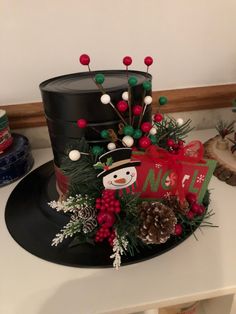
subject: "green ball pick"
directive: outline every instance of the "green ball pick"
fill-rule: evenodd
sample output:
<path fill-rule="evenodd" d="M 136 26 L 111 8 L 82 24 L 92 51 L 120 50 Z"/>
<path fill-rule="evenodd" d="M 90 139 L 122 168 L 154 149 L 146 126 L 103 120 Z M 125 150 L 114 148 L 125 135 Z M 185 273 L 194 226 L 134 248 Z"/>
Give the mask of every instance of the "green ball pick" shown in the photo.
<path fill-rule="evenodd" d="M 142 135 L 142 131 L 139 129 L 135 129 L 133 135 L 134 139 L 139 139 Z"/>
<path fill-rule="evenodd" d="M 127 135 L 132 136 L 134 132 L 134 130 L 132 126 L 130 125 L 126 125 L 125 127 L 124 125 L 123 132 L 126 136 Z"/>
<path fill-rule="evenodd" d="M 152 143 L 153 144 L 157 144 L 157 139 L 155 135 L 150 135 L 149 137 Z"/>
<path fill-rule="evenodd" d="M 166 97 L 162 96 L 159 98 L 159 103 L 161 106 L 166 104 L 168 101 L 168 99 Z"/>
<path fill-rule="evenodd" d="M 103 148 L 99 146 L 94 146 L 93 145 L 92 150 L 93 155 L 97 156 L 102 154 L 103 152 Z"/>
<path fill-rule="evenodd" d="M 100 73 L 98 74 L 96 74 L 95 77 L 95 82 L 98 84 L 103 84 L 103 83 L 105 79 L 104 75 Z"/>
<path fill-rule="evenodd" d="M 145 81 L 144 80 L 143 85 L 144 90 L 148 91 L 152 89 L 151 88 L 152 86 L 150 81 Z"/>
<path fill-rule="evenodd" d="M 135 76 L 131 76 L 128 80 L 129 85 L 132 87 L 136 85 L 137 83 L 137 78 Z"/>
<path fill-rule="evenodd" d="M 100 133 L 101 137 L 104 139 L 105 139 L 109 138 L 109 134 L 108 130 L 102 130 Z"/>

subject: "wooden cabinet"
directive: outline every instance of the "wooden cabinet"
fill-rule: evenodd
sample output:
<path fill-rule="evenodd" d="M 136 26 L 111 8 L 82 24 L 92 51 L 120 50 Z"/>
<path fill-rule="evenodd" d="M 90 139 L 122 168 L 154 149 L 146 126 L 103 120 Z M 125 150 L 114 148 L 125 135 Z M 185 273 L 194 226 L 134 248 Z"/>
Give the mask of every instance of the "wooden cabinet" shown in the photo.
<path fill-rule="evenodd" d="M 230 295 L 222 296 L 205 300 L 198 301 L 186 304 L 170 307 L 157 309 L 153 309 L 145 311 L 144 314 L 234 314 L 236 313 L 235 308 L 234 299 L 234 295 L 232 294 Z"/>

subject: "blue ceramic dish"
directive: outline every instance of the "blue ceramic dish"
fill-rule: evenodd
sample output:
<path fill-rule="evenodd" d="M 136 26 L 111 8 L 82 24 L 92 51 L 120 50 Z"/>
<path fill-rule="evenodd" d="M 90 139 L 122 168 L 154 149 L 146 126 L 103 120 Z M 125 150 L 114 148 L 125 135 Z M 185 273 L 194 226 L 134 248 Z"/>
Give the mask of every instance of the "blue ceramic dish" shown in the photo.
<path fill-rule="evenodd" d="M 15 181 L 23 176 L 32 168 L 33 164 L 33 157 L 32 157 L 30 145 L 28 140 L 25 136 L 17 134 L 12 134 L 13 138 L 13 143 L 4 153 L 0 154 L 0 187 L 11 183 Z"/>

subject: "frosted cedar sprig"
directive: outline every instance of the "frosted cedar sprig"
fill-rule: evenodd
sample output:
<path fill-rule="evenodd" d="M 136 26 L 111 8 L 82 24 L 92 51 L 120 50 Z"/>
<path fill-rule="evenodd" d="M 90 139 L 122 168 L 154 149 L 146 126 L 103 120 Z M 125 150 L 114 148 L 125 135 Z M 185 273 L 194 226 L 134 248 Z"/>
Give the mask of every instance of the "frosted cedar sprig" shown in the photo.
<path fill-rule="evenodd" d="M 71 196 L 64 201 L 55 201 L 55 200 L 48 203 L 48 204 L 51 208 L 56 209 L 59 213 L 59 211 L 63 211 L 64 213 L 71 212 L 73 213 L 75 211 L 80 210 L 86 207 L 90 207 L 92 205 L 93 201 L 94 200 L 87 195 L 83 196 L 79 194 L 74 197 Z"/>
<path fill-rule="evenodd" d="M 80 233 L 87 234 L 93 231 L 97 226 L 97 222 L 96 218 L 92 216 L 88 218 L 83 218 L 79 217 L 75 214 L 71 216 L 71 220 L 61 229 L 59 233 L 57 233 L 51 244 L 52 246 L 56 246 L 61 243 L 67 238 L 69 237 L 73 237 L 75 235 Z"/>
<path fill-rule="evenodd" d="M 59 233 L 57 233 L 55 237 L 52 241 L 52 246 L 56 246 L 61 243 L 62 243 L 64 239 L 74 236 L 75 234 L 82 233 L 86 234 L 92 232 L 97 226 L 96 213 L 96 209 L 94 206 L 94 200 L 87 195 L 83 196 L 81 195 L 77 195 L 74 197 L 71 196 L 64 201 L 53 201 L 49 203 L 49 207 L 50 206 L 58 211 L 62 211 L 65 213 L 71 213 L 70 221 L 61 229 Z"/>
<path fill-rule="evenodd" d="M 63 240 L 69 237 L 72 237 L 77 233 L 81 231 L 82 223 L 82 222 L 78 220 L 79 221 L 71 221 L 64 226 L 60 231 L 61 232 L 57 233 L 55 237 L 52 241 L 51 246 L 56 246 L 61 243 L 63 242 Z"/>
<path fill-rule="evenodd" d="M 117 270 L 118 270 L 121 264 L 121 257 L 127 250 L 128 245 L 128 241 L 126 237 L 125 236 L 119 237 L 118 237 L 117 233 L 115 233 L 115 237 L 113 243 L 113 252 L 114 252 L 110 257 L 111 259 L 115 259 L 113 261 L 113 267 Z"/>

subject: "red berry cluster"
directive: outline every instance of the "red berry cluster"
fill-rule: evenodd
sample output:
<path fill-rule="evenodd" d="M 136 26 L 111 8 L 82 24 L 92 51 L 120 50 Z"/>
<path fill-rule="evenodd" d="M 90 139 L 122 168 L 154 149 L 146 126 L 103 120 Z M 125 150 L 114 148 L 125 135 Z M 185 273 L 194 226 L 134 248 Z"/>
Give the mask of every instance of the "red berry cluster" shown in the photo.
<path fill-rule="evenodd" d="M 173 154 L 178 154 L 181 149 L 183 148 L 184 144 L 185 143 L 181 140 L 180 140 L 177 142 L 176 143 L 173 139 L 169 138 L 166 143 L 169 149 L 169 152 Z"/>
<path fill-rule="evenodd" d="M 110 245 L 113 246 L 113 242 L 115 237 L 115 233 L 114 229 L 111 229 L 111 230 L 104 226 L 101 226 L 99 230 L 97 232 L 96 231 L 95 242 L 101 242 L 105 239 L 107 239 Z"/>
<path fill-rule="evenodd" d="M 115 233 L 114 229 L 112 229 L 110 235 L 108 239 L 108 241 L 111 247 L 112 245 L 113 247 L 113 243 L 115 238 Z"/>
<path fill-rule="evenodd" d="M 196 216 L 202 216 L 205 212 L 206 209 L 205 209 L 204 205 L 200 204 L 197 202 L 197 198 L 196 194 L 192 193 L 188 193 L 186 196 L 186 199 L 190 205 L 190 209 L 186 215 L 189 220 L 191 220 Z"/>
<path fill-rule="evenodd" d="M 183 230 L 183 229 L 182 225 L 178 223 L 178 224 L 175 225 L 175 229 L 174 233 L 176 236 L 180 236 L 182 234 Z"/>
<path fill-rule="evenodd" d="M 193 220 L 195 216 L 201 216 L 205 213 L 206 209 L 204 206 L 204 205 L 198 203 L 196 194 L 192 193 L 189 192 L 186 196 L 186 200 L 187 200 L 190 206 L 190 210 L 187 212 L 186 216 L 188 219 L 189 220 Z M 183 231 L 183 226 L 179 223 L 175 225 L 175 230 L 174 234 L 177 236 L 181 236 L 181 235 Z"/>
<path fill-rule="evenodd" d="M 97 198 L 96 201 L 96 209 L 97 209 L 101 212 L 119 213 L 121 209 L 120 206 L 120 201 L 116 199 L 115 194 L 115 190 L 104 190 L 101 198 Z"/>
<path fill-rule="evenodd" d="M 121 209 L 119 200 L 116 199 L 114 190 L 104 190 L 101 197 L 96 199 L 96 208 L 98 211 L 97 220 L 100 227 L 98 231 L 96 232 L 95 241 L 97 242 L 101 242 L 105 239 L 107 239 L 111 246 L 113 245 L 113 241 L 115 237 L 114 229 L 112 228 L 115 222 L 116 218 L 116 214 L 120 213 Z"/>

